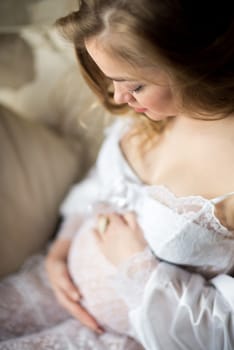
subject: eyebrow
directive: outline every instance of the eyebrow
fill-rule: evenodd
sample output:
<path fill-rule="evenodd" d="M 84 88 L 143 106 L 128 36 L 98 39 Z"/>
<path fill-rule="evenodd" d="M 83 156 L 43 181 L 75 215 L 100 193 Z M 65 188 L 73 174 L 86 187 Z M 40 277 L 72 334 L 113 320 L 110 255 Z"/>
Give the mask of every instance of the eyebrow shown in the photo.
<path fill-rule="evenodd" d="M 113 81 L 120 82 L 130 81 L 132 82 L 137 80 L 133 79 L 132 79 L 128 77 L 111 77 L 107 76 L 105 77 Z"/>

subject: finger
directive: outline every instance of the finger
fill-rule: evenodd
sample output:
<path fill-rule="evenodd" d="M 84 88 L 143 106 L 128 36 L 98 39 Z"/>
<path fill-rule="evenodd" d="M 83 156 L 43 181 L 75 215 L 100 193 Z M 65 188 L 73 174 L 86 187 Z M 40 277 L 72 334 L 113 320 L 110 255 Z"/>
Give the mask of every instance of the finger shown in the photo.
<path fill-rule="evenodd" d="M 105 239 L 107 235 L 107 232 L 106 232 L 102 234 L 97 230 L 95 228 L 93 231 L 93 236 L 96 241 L 96 243 L 101 249 L 101 246 Z"/>
<path fill-rule="evenodd" d="M 128 212 L 124 214 L 123 213 L 123 217 L 128 225 L 131 229 L 135 229 L 137 224 L 136 214 L 133 212 Z"/>
<path fill-rule="evenodd" d="M 98 216 L 97 225 L 96 225 L 98 232 L 99 230 L 100 235 L 103 235 L 107 229 L 110 224 L 110 219 L 108 215 L 100 215 Z"/>
<path fill-rule="evenodd" d="M 118 226 L 126 224 L 124 217 L 122 214 L 114 213 L 110 213 L 112 214 L 108 214 L 109 219 L 110 221 L 110 225 L 118 225 Z"/>
<path fill-rule="evenodd" d="M 99 241 L 103 238 L 99 231 L 97 229 L 93 229 L 93 233 L 94 237 L 98 243 L 99 242 L 101 242 Z"/>
<path fill-rule="evenodd" d="M 101 333 L 103 332 L 103 330 L 99 325 L 92 315 L 91 315 L 78 303 L 76 303 L 68 299 L 65 294 L 61 293 L 58 293 L 57 296 L 58 299 L 63 306 L 70 313 L 76 318 L 83 324 L 85 325 L 96 332 Z"/>
<path fill-rule="evenodd" d="M 79 301 L 81 297 L 81 295 L 79 291 L 75 286 L 72 281 L 70 276 L 67 270 L 67 268 L 64 268 L 64 270 L 61 275 L 59 279 L 59 286 L 70 299 L 75 301 Z"/>
<path fill-rule="evenodd" d="M 81 298 L 81 296 L 78 290 L 73 285 L 73 284 L 68 281 L 65 281 L 64 279 L 63 285 L 61 287 L 62 290 L 67 294 L 69 298 L 75 302 L 78 302 Z"/>

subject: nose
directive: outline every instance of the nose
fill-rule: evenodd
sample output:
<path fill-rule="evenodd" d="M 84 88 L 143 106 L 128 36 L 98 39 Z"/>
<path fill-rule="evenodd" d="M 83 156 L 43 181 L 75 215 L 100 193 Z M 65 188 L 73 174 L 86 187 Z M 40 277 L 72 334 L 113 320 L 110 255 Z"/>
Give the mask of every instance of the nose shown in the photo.
<path fill-rule="evenodd" d="M 134 99 L 134 98 L 128 90 L 126 90 L 126 88 L 120 86 L 117 82 L 113 82 L 114 86 L 114 100 L 116 104 L 124 104 L 128 103 Z"/>

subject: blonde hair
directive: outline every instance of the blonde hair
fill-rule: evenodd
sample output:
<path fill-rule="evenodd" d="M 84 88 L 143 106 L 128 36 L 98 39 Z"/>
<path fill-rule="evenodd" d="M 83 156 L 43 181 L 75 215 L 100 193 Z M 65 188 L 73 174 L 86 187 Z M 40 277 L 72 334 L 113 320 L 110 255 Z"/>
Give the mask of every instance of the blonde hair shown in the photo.
<path fill-rule="evenodd" d="M 79 10 L 60 19 L 56 22 L 67 38 L 73 41 L 82 72 L 87 82 L 106 108 L 113 113 L 125 113 L 129 111 L 127 105 L 118 105 L 114 103 L 112 84 L 104 75 L 89 55 L 84 44 L 85 40 L 95 37 L 99 38 L 104 46 L 133 65 L 140 66 L 150 66 L 159 65 L 170 74 L 174 82 L 174 91 L 181 99 L 181 107 L 186 111 L 194 113 L 203 113 L 205 119 L 212 118 L 212 114 L 224 116 L 234 113 L 234 47 L 233 43 L 234 31 L 234 3 L 227 0 L 223 0 L 219 6 L 212 2 L 206 4 L 202 1 L 198 0 L 187 3 L 182 0 L 136 0 L 132 1 L 126 0 L 81 0 Z M 161 131 L 166 122 L 153 122 L 147 119 L 145 126 L 148 130 Z M 112 40 L 113 34 L 119 40 Z"/>

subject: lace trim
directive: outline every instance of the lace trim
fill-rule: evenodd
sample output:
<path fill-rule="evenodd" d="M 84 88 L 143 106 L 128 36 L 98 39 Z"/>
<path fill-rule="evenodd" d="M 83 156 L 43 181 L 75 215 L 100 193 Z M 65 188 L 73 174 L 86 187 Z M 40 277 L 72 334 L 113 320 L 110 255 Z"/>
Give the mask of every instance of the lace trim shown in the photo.
<path fill-rule="evenodd" d="M 134 198 L 133 191 L 129 190 L 130 187 L 138 185 L 138 192 L 140 189 L 140 194 L 145 190 L 151 196 L 177 213 L 184 216 L 189 220 L 196 222 L 200 226 L 225 236 L 233 236 L 234 230 L 231 230 L 224 226 L 214 212 L 215 207 L 215 203 L 213 203 L 208 199 L 202 196 L 198 195 L 183 196 L 179 197 L 174 194 L 169 188 L 164 185 L 145 185 L 126 160 L 119 145 L 119 141 L 123 135 L 129 128 L 133 124 L 129 123 L 123 124 L 121 120 L 119 123 L 120 127 L 116 128 L 116 135 L 115 140 L 119 163 L 123 165 L 123 169 L 125 170 L 124 179 L 119 178 L 119 185 L 121 190 L 116 189 L 116 193 L 115 204 L 119 205 L 123 208 L 131 210 L 134 210 L 132 199 Z M 121 186 L 121 181 L 122 183 L 122 189 Z"/>
<path fill-rule="evenodd" d="M 168 207 L 177 213 L 184 216 L 187 219 L 194 222 L 202 227 L 220 234 L 227 236 L 233 236 L 233 232 L 223 225 L 215 214 L 215 207 L 210 200 L 198 195 L 192 196 L 178 197 L 173 193 L 165 186 L 160 185 L 158 186 L 154 186 L 148 190 L 152 197 L 164 205 Z"/>
<path fill-rule="evenodd" d="M 109 195 L 109 200 L 114 207 L 124 210 L 135 210 L 135 206 L 140 202 L 141 196 L 149 196 L 180 215 L 182 215 L 189 221 L 191 221 L 204 228 L 212 231 L 217 234 L 221 234 L 228 237 L 233 236 L 234 231 L 232 231 L 223 225 L 215 214 L 215 207 L 213 203 L 207 199 L 201 196 L 195 196 L 177 197 L 166 187 L 161 185 L 145 186 L 139 185 L 135 183 L 127 182 L 123 177 L 119 177 L 112 186 L 112 191 Z"/>

